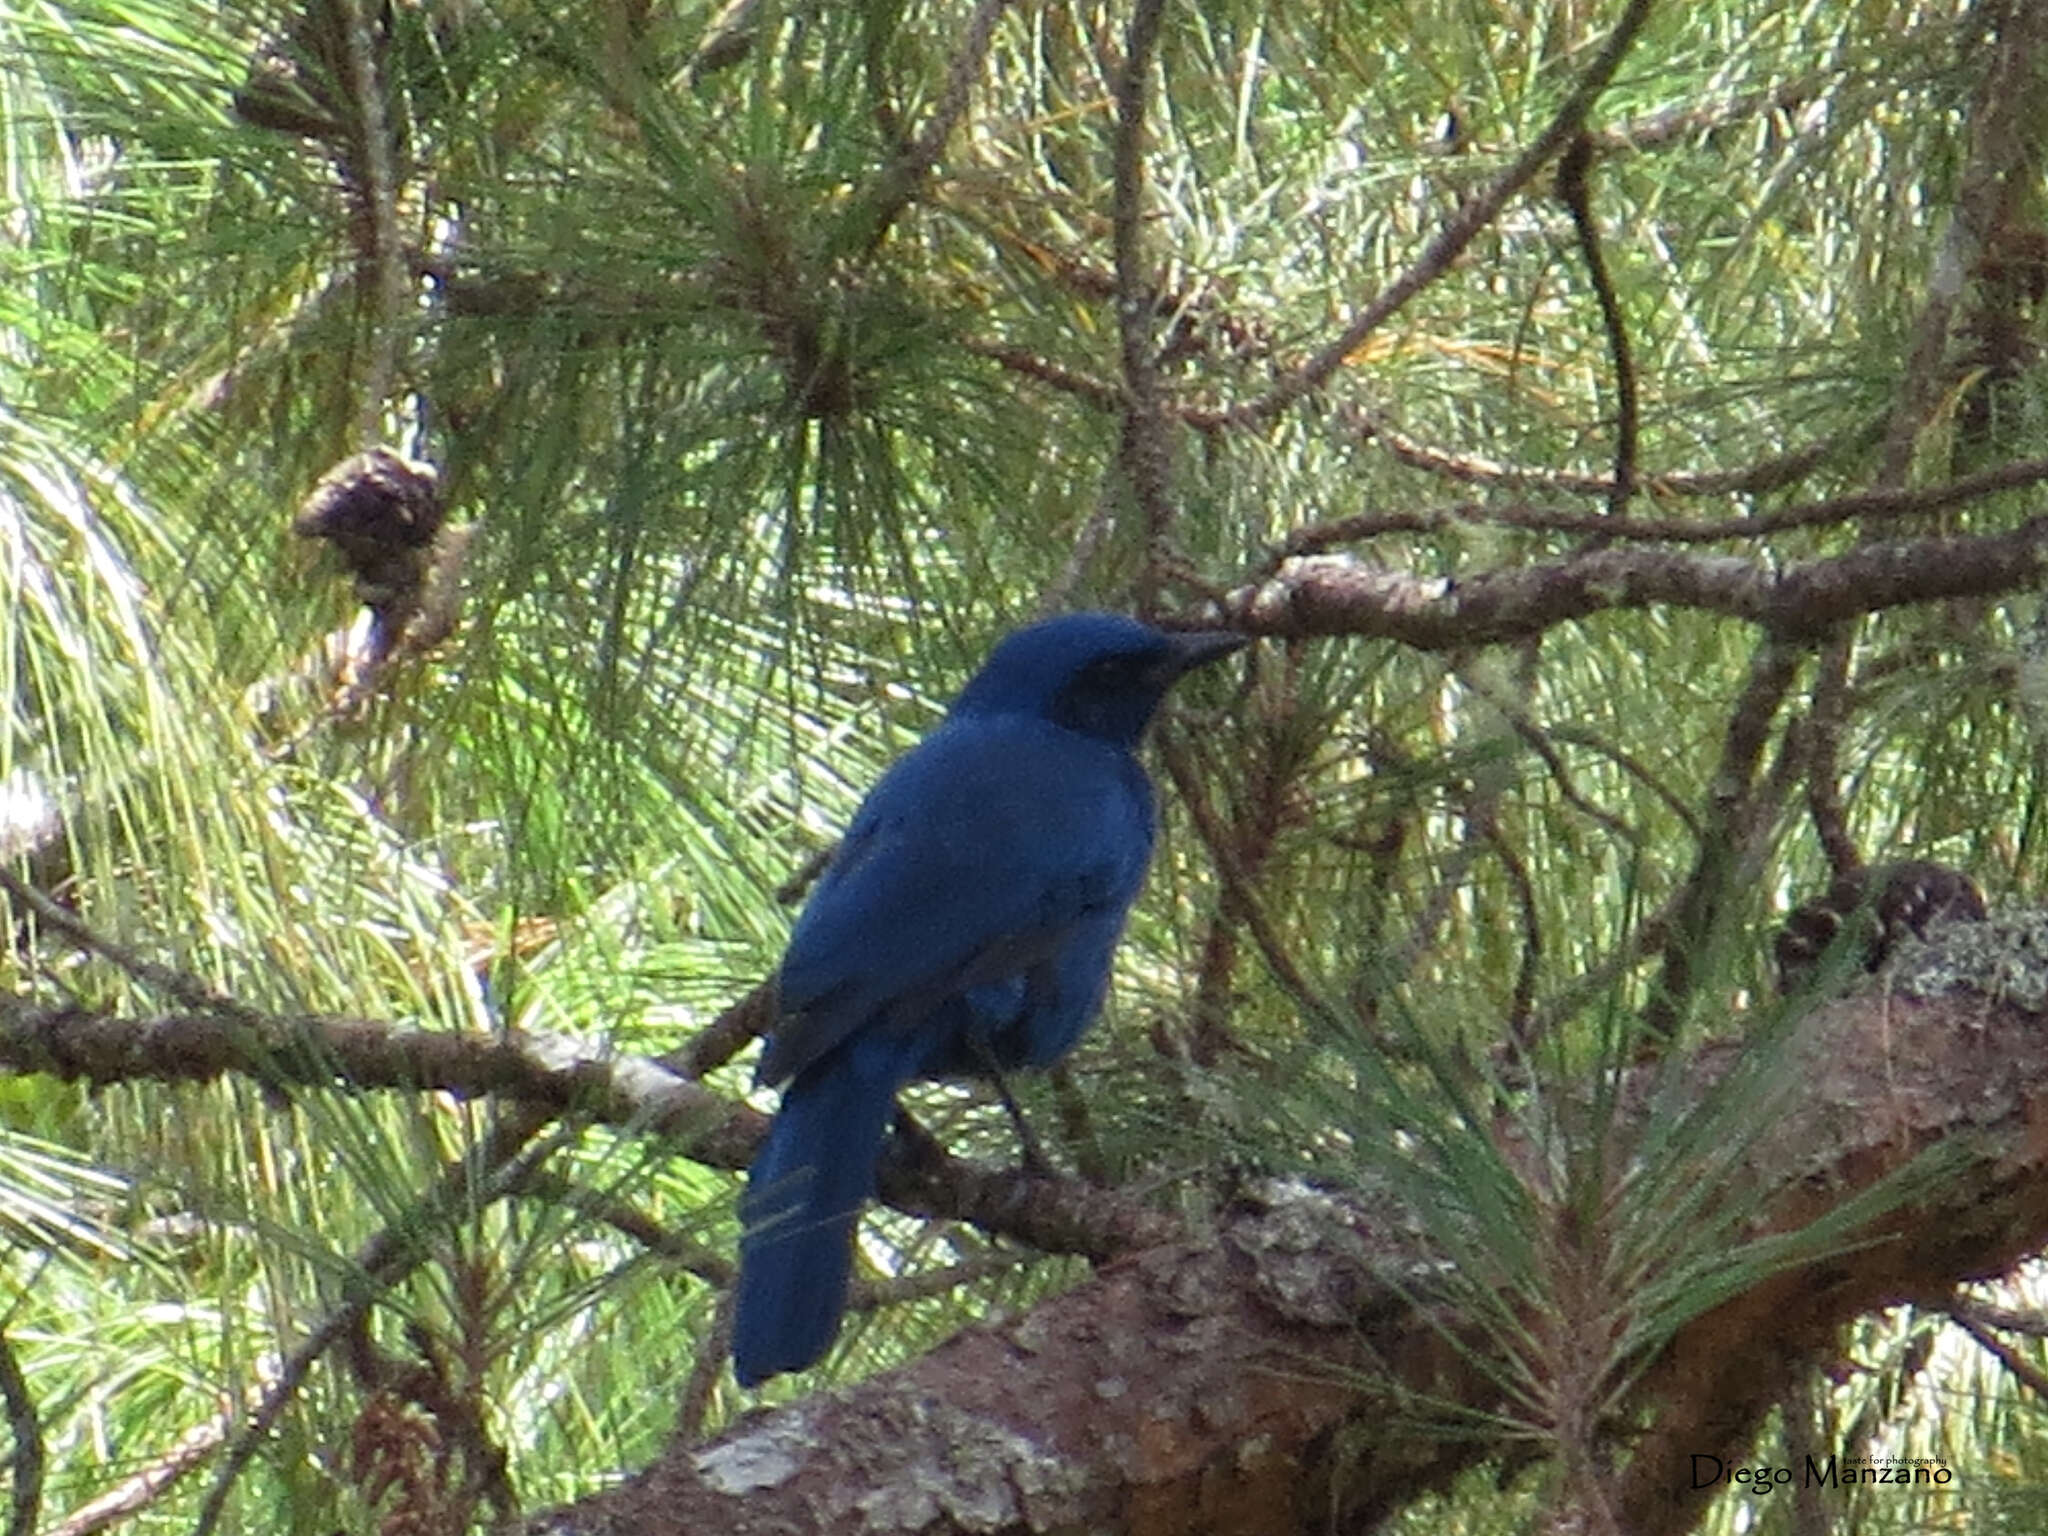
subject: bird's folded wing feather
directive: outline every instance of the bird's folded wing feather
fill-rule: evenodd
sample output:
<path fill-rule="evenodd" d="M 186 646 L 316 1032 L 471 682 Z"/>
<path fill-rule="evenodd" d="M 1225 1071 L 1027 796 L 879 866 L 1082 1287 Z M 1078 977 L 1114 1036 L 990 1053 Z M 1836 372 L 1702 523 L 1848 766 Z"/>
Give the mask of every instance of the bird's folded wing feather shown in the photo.
<path fill-rule="evenodd" d="M 798 923 L 779 975 L 781 1017 L 759 1071 L 763 1083 L 781 1082 L 823 1056 L 864 1025 L 908 1035 L 942 1002 L 963 989 L 1027 972 L 1053 953 L 1076 925 L 1107 909 L 1127 906 L 1142 879 L 1152 840 L 1151 790 L 1128 752 L 1032 721 L 950 721 L 891 769 L 870 793 Z"/>

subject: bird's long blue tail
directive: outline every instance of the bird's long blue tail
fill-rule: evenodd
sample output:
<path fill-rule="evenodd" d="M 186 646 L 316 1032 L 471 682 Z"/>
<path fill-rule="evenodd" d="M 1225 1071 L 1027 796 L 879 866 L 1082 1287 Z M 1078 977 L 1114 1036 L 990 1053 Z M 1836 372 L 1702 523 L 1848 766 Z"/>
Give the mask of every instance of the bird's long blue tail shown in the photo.
<path fill-rule="evenodd" d="M 814 1364 L 835 1338 L 845 1303 L 855 1221 L 873 1190 L 877 1162 L 897 1090 L 905 1078 L 893 1053 L 879 1041 L 853 1041 L 805 1070 L 788 1085 L 766 1141 L 750 1170 L 740 1209 L 743 1222 L 733 1341 L 734 1376 L 745 1387 Z"/>

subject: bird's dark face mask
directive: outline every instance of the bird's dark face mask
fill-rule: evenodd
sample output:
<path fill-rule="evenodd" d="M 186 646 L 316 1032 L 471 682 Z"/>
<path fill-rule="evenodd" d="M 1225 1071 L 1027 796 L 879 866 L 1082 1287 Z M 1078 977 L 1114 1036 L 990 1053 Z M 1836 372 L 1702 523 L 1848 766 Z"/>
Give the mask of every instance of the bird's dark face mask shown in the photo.
<path fill-rule="evenodd" d="M 1169 686 L 1186 672 L 1238 650 L 1248 643 L 1244 636 L 1226 632 L 1170 633 L 1159 643 L 1094 659 L 1080 667 L 1055 695 L 1049 714 L 1054 722 L 1070 730 L 1121 744 L 1133 744 L 1140 738 Z"/>

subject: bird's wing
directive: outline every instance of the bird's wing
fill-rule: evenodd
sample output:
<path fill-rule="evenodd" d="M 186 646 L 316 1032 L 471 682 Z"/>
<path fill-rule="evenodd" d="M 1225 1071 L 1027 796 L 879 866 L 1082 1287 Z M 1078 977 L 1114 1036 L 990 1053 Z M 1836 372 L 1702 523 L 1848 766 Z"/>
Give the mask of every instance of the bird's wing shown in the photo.
<path fill-rule="evenodd" d="M 873 1019 L 876 1027 L 911 1035 L 942 1001 L 967 988 L 1019 975 L 1044 962 L 1080 922 L 1128 906 L 1142 879 L 1152 843 L 1151 789 L 1127 751 L 1026 719 L 968 719 L 948 722 L 892 768 L 872 790 L 798 922 L 779 974 L 781 1018 L 759 1070 L 762 1082 L 777 1083 L 804 1069 Z"/>

